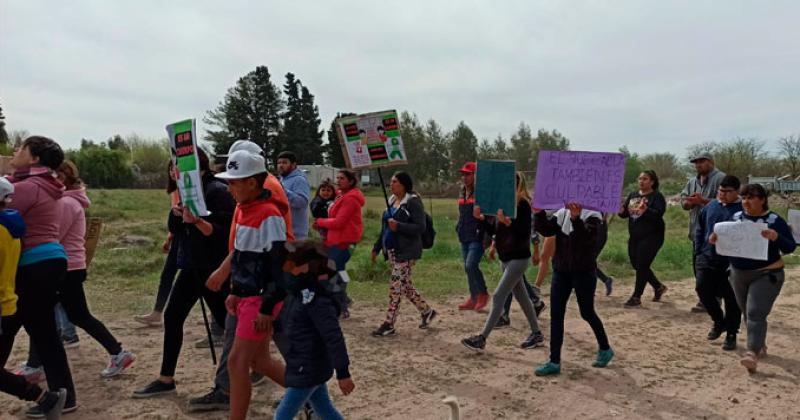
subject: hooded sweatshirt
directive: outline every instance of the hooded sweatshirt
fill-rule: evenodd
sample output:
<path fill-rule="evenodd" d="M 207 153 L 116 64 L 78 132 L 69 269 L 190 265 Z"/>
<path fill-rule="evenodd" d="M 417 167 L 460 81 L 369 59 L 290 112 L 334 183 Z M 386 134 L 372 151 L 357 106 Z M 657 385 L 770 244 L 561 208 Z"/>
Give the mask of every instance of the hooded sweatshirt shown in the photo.
<path fill-rule="evenodd" d="M 60 211 L 60 243 L 64 246 L 68 259 L 68 271 L 82 270 L 86 268 L 85 238 L 86 226 L 85 210 L 91 205 L 85 189 L 77 189 L 75 190 L 67 190 L 59 201 Z"/>
<path fill-rule="evenodd" d="M 63 195 L 64 187 L 62 183 L 58 181 L 51 169 L 42 166 L 36 165 L 18 171 L 9 180 L 14 184 L 15 192 L 13 201 L 9 204 L 9 208 L 19 211 L 27 227 L 25 235 L 22 239 L 22 252 L 20 260 L 20 266 L 24 266 L 48 259 L 62 258 L 67 259 L 63 247 L 59 244 L 60 234 L 59 223 L 60 219 L 58 201 Z"/>
<path fill-rule="evenodd" d="M 292 230 L 294 235 L 297 240 L 301 240 L 307 238 L 308 234 L 308 214 L 310 198 L 310 187 L 308 181 L 304 172 L 299 168 L 284 176 L 282 176 L 280 180 L 283 186 L 291 208 L 292 220 Z"/>
<path fill-rule="evenodd" d="M 0 316 L 9 316 L 16 313 L 16 306 L 17 298 L 15 291 L 16 272 L 21 248 L 21 239 L 25 233 L 25 224 L 20 214 L 15 210 L 6 209 L 0 212 Z"/>
<path fill-rule="evenodd" d="M 354 188 L 343 194 L 339 191 L 336 199 L 329 209 L 329 218 L 317 219 L 317 224 L 320 228 L 329 229 L 325 241 L 325 246 L 346 246 L 357 243 L 361 240 L 363 233 L 363 223 L 361 210 L 365 203 L 365 198 L 362 192 L 358 188 Z"/>

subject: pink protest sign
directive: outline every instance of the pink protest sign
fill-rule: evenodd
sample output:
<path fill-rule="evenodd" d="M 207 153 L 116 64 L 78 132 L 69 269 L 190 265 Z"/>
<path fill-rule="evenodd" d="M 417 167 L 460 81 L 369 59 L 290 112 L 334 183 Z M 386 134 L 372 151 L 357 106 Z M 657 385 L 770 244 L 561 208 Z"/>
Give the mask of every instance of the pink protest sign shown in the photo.
<path fill-rule="evenodd" d="M 558 209 L 564 207 L 566 203 L 575 202 L 582 204 L 586 209 L 615 213 L 620 209 L 625 168 L 625 156 L 621 153 L 612 153 L 569 151 L 539 151 L 534 194 L 534 208 L 545 209 Z"/>

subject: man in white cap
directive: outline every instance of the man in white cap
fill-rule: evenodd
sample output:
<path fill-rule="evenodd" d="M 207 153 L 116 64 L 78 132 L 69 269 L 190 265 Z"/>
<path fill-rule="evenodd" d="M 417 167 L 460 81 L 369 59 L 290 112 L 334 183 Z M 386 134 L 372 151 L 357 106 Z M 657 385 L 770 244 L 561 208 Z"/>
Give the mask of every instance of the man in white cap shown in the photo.
<path fill-rule="evenodd" d="M 716 169 L 713 157 L 709 152 L 703 152 L 691 157 L 690 161 L 695 167 L 697 175 L 688 181 L 681 194 L 681 204 L 684 210 L 689 210 L 689 239 L 694 241 L 694 235 L 697 222 L 698 216 L 703 207 L 716 198 L 718 188 L 722 180 L 726 175 L 725 173 Z M 705 313 L 706 309 L 699 300 L 696 305 L 691 309 L 692 312 Z M 693 272 L 695 256 L 693 251 L 692 263 L 693 261 Z"/>

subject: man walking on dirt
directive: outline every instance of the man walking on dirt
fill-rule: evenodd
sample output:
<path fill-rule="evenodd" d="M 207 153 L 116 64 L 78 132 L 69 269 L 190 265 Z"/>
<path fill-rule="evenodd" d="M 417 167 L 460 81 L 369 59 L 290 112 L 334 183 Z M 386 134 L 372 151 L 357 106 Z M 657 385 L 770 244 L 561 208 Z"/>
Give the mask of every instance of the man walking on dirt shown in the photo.
<path fill-rule="evenodd" d="M 689 210 L 689 239 L 694 241 L 694 234 L 699 214 L 702 208 L 715 198 L 720 184 L 726 174 L 716 169 L 713 157 L 709 152 L 702 152 L 692 157 L 690 161 L 695 167 L 697 174 L 695 177 L 689 180 L 681 193 L 681 204 L 684 210 Z M 691 309 L 692 312 L 705 313 L 706 309 L 699 300 L 696 305 Z M 693 253 L 692 260 L 694 273 L 694 262 L 695 258 L 694 251 L 695 247 L 693 245 Z"/>

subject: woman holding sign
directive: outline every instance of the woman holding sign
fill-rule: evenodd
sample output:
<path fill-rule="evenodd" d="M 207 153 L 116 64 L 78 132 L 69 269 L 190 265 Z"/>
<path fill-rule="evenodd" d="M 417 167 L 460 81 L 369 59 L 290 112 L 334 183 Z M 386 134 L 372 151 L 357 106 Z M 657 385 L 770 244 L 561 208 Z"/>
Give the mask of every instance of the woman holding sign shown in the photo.
<path fill-rule="evenodd" d="M 740 362 L 751 374 L 756 371 L 758 358 L 766 357 L 767 353 L 766 339 L 767 329 L 767 318 L 784 282 L 784 262 L 781 254 L 793 253 L 796 246 L 791 230 L 785 220 L 776 213 L 769 210 L 766 190 L 760 184 L 749 184 L 742 187 L 741 192 L 742 204 L 744 211 L 734 214 L 733 220 L 745 223 L 764 223 L 768 227 L 761 232 L 761 236 L 769 240 L 767 261 L 746 258 L 730 257 L 731 271 L 729 279 L 740 308 L 745 315 L 747 327 L 747 350 Z M 709 238 L 709 243 L 716 244 L 718 239 L 715 232 Z"/>
<path fill-rule="evenodd" d="M 515 220 L 505 216 L 502 209 L 498 210 L 495 223 L 488 223 L 485 215 L 481 214 L 480 206 L 474 205 L 474 218 L 482 220 L 486 230 L 491 234 L 495 234 L 495 247 L 503 269 L 503 274 L 492 298 L 492 309 L 480 334 L 461 340 L 462 344 L 469 349 L 480 352 L 484 350 L 487 338 L 498 322 L 504 310 L 504 304 L 508 296 L 512 294 L 520 305 L 530 325 L 531 333 L 527 339 L 521 344 L 521 348 L 526 349 L 543 346 L 544 337 L 540 330 L 534 306 L 524 286 L 523 276 L 530 263 L 531 253 L 530 249 L 531 215 L 531 199 L 521 172 L 516 172 L 516 199 L 517 207 Z"/>
<path fill-rule="evenodd" d="M 666 202 L 663 196 L 659 191 L 659 180 L 655 172 L 647 169 L 638 176 L 639 190 L 629 194 L 619 213 L 619 217 L 628 219 L 629 240 L 628 245 L 628 252 L 631 264 L 636 272 L 635 288 L 633 294 L 625 304 L 626 308 L 641 306 L 641 297 L 644 292 L 645 286 L 649 283 L 654 289 L 653 301 L 658 302 L 667 289 L 657 278 L 651 268 L 653 262 L 664 242 L 665 234 L 665 225 L 663 217 L 666 210 Z"/>
<path fill-rule="evenodd" d="M 596 288 L 597 257 L 600 239 L 599 234 L 602 216 L 599 212 L 584 210 L 580 204 L 570 203 L 567 208 L 562 208 L 549 218 L 543 210 L 535 209 L 535 228 L 543 237 L 556 237 L 556 250 L 553 260 L 553 274 L 551 284 L 551 336 L 549 361 L 535 369 L 536 376 L 558 375 L 561 370 L 561 347 L 563 343 L 565 311 L 574 288 L 581 317 L 589 324 L 595 335 L 599 348 L 593 367 L 606 367 L 615 355 L 609 344 L 603 324 L 594 308 L 594 295 Z"/>

